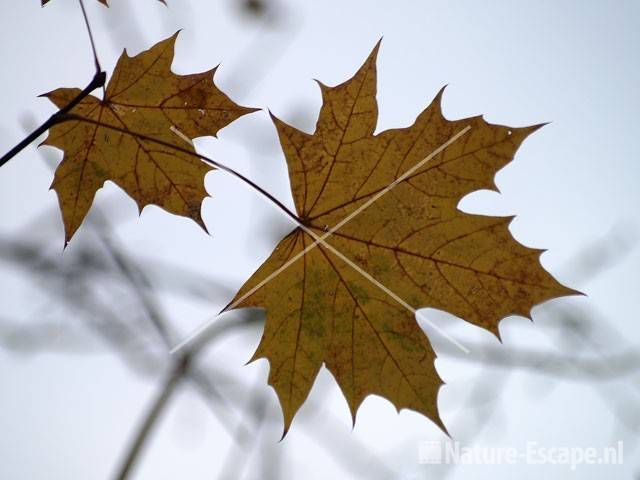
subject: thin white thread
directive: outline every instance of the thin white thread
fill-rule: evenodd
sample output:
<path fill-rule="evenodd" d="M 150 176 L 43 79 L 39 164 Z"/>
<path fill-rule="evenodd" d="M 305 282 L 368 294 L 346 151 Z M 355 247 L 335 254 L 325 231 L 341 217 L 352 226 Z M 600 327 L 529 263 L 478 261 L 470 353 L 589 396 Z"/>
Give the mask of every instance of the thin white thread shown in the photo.
<path fill-rule="evenodd" d="M 325 242 L 326 239 L 376 201 L 423 166 L 434 157 L 456 141 L 470 130 L 472 126 L 467 126 L 396 179 L 320 237 L 303 225 L 298 226 L 314 238 L 314 242 L 297 254 L 230 305 L 225 309 L 233 309 L 281 273 L 316 246 L 321 243 L 366 278 L 415 315 L 418 311 L 355 264 L 341 253 Z M 169 353 L 173 354 L 181 349 L 202 333 L 214 322 L 218 315 L 215 315 L 207 320 L 171 349 Z M 464 352 L 469 353 L 467 349 L 422 315 L 417 314 L 432 327 Z M 184 134 L 174 127 L 171 127 L 172 131 L 183 138 Z"/>

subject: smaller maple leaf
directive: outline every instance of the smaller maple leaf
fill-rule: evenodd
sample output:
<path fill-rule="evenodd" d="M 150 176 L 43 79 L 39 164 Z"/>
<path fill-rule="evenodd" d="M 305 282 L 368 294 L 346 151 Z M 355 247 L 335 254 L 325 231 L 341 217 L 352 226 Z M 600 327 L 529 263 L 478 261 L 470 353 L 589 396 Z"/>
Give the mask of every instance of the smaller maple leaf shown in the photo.
<path fill-rule="evenodd" d="M 204 186 L 204 177 L 211 168 L 192 155 L 123 132 L 134 132 L 196 152 L 181 136 L 189 139 L 216 134 L 222 128 L 241 116 L 256 110 L 237 105 L 215 86 L 213 80 L 215 69 L 198 74 L 178 75 L 171 71 L 176 34 L 134 57 L 129 57 L 126 51 L 120 57 L 102 100 L 94 96 L 88 96 L 71 110 L 71 114 L 100 124 L 77 121 L 69 121 L 53 126 L 48 137 L 42 144 L 61 148 L 66 154 L 56 171 L 52 187 L 57 193 L 64 223 L 66 243 L 73 236 L 85 217 L 97 192 L 107 180 L 112 180 L 137 202 L 140 212 L 145 205 L 154 204 L 171 213 L 192 218 L 206 230 L 200 214 L 202 200 L 207 196 Z M 61 109 L 80 94 L 78 89 L 61 88 L 44 95 Z"/>

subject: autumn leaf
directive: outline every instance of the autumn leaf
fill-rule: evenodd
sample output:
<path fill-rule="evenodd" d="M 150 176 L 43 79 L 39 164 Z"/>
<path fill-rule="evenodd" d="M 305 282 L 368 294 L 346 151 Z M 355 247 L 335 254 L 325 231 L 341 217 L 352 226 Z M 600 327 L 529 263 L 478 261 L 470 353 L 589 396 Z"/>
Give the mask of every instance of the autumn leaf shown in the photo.
<path fill-rule="evenodd" d="M 539 264 L 540 251 L 519 245 L 507 229 L 511 218 L 470 215 L 456 208 L 462 197 L 478 189 L 495 189 L 494 174 L 509 162 L 524 139 L 541 126 L 517 128 L 489 124 L 480 117 L 451 121 L 444 118 L 441 109 L 442 90 L 410 127 L 389 130 L 373 135 L 377 124 L 376 75 L 377 46 L 353 78 L 333 88 L 320 84 L 323 102 L 314 134 L 307 134 L 273 117 L 288 165 L 295 206 L 306 231 L 301 227 L 288 234 L 237 294 L 230 307 L 262 307 L 268 311 L 264 334 L 252 360 L 265 357 L 270 363 L 269 383 L 275 388 L 284 412 L 285 434 L 297 410 L 306 399 L 322 363 L 331 371 L 345 396 L 353 417 L 365 397 L 374 393 L 390 400 L 398 409 L 407 408 L 423 413 L 444 429 L 437 410 L 436 399 L 441 382 L 434 367 L 435 354 L 410 308 L 431 307 L 449 312 L 498 334 L 498 322 L 512 313 L 528 317 L 533 306 L 548 299 L 576 293 L 555 281 Z M 319 245 L 302 255 L 316 240 L 353 213 L 358 213 Z M 411 173 L 411 169 L 458 134 L 460 138 Z M 302 257 L 280 272 L 281 268 L 298 255 Z M 356 270 L 360 269 L 372 277 L 368 279 Z"/>
<path fill-rule="evenodd" d="M 204 187 L 204 176 L 211 169 L 194 156 L 107 127 L 81 121 L 69 121 L 54 126 L 43 144 L 61 148 L 66 154 L 56 171 L 52 187 L 57 193 L 64 221 L 66 243 L 73 236 L 87 214 L 96 193 L 107 180 L 112 180 L 137 201 L 140 212 L 145 205 L 154 204 L 172 213 L 189 217 L 205 228 L 200 213 L 202 201 L 207 194 Z M 194 149 L 186 140 L 201 136 L 216 135 L 217 131 L 241 116 L 255 110 L 236 105 L 213 84 L 214 70 L 190 75 L 176 75 L 171 70 L 177 33 L 136 56 L 130 58 L 125 51 L 120 58 L 102 100 L 94 96 L 89 96 L 71 110 L 71 114 L 105 125 L 148 136 L 190 150 Z M 62 88 L 44 95 L 61 109 L 81 92 L 77 89 Z"/>

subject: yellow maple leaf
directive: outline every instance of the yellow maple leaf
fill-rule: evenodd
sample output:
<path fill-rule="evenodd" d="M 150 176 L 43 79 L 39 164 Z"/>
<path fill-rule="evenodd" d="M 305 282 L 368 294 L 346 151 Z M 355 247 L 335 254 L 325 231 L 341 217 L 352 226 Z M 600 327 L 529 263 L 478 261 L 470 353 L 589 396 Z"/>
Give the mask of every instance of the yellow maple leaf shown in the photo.
<path fill-rule="evenodd" d="M 194 156 L 108 127 L 112 127 L 140 134 L 193 151 L 193 147 L 185 141 L 199 136 L 216 135 L 217 131 L 241 116 L 256 110 L 238 106 L 213 84 L 214 70 L 190 75 L 176 75 L 171 70 L 175 43 L 178 33 L 136 56 L 130 58 L 125 51 L 120 58 L 102 100 L 94 96 L 88 96 L 70 111 L 71 115 L 104 125 L 80 121 L 69 121 L 53 126 L 48 137 L 42 144 L 61 148 L 66 154 L 56 171 L 52 187 L 57 193 L 65 227 L 65 241 L 69 241 L 84 219 L 93 201 L 95 194 L 107 180 L 112 180 L 136 200 L 140 210 L 148 204 L 154 204 L 172 213 L 189 217 L 205 228 L 200 213 L 202 200 L 207 196 L 204 186 L 204 176 L 211 168 Z M 44 95 L 61 109 L 80 94 L 80 89 L 62 88 Z"/>
<path fill-rule="evenodd" d="M 440 308 L 498 334 L 498 321 L 512 313 L 527 316 L 534 305 L 551 298 L 576 293 L 558 283 L 539 264 L 540 251 L 517 244 L 507 228 L 511 219 L 467 214 L 456 208 L 461 198 L 473 190 L 495 189 L 494 174 L 511 160 L 523 140 L 540 126 L 517 128 L 489 124 L 480 117 L 451 121 L 443 117 L 440 104 L 442 90 L 410 127 L 388 130 L 374 136 L 377 120 L 376 84 L 376 47 L 359 71 L 349 80 L 333 88 L 320 84 L 323 102 L 314 134 L 307 134 L 273 117 L 287 162 L 296 209 L 302 224 L 281 241 L 273 253 L 242 287 L 228 308 L 255 306 L 267 309 L 265 331 L 253 359 L 266 358 L 270 364 L 269 383 L 275 388 L 284 412 L 285 432 L 305 399 L 323 362 L 333 374 L 347 400 L 354 420 L 358 407 L 367 395 L 376 394 L 388 399 L 399 409 L 410 408 L 426 415 L 444 429 L 437 410 L 436 399 L 441 382 L 434 367 L 435 354 L 414 316 L 416 307 Z"/>

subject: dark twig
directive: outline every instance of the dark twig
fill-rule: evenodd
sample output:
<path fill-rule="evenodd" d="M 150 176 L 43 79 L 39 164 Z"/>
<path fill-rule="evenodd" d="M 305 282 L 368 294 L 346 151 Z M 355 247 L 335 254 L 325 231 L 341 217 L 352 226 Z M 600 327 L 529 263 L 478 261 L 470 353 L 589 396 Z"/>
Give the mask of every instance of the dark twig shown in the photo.
<path fill-rule="evenodd" d="M 91 46 L 96 70 L 96 74 L 102 71 L 98 57 L 95 43 L 92 31 L 86 10 L 84 4 L 84 0 L 79 0 L 79 1 L 83 16 L 85 25 L 87 30 L 90 41 Z"/>
<path fill-rule="evenodd" d="M 104 86 L 106 81 L 106 73 L 102 71 L 97 71 L 90 83 L 67 105 L 54 114 L 8 152 L 0 158 L 0 168 L 15 156 L 34 141 L 41 135 L 54 125 L 60 122 L 62 118 L 66 115 L 85 98 L 96 89 Z"/>

